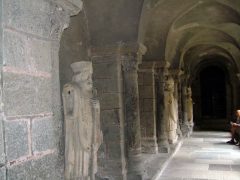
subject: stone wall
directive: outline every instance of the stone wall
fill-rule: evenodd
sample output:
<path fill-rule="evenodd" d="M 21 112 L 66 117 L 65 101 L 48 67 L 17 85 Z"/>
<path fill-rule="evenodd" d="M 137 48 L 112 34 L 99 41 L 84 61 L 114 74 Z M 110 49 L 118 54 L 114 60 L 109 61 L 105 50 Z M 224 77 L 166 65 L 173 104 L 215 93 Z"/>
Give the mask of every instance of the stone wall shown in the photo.
<path fill-rule="evenodd" d="M 0 145 L 0 179 L 63 179 L 63 169 L 62 124 L 61 113 L 60 94 L 58 54 L 61 34 L 64 28 L 68 27 L 68 20 L 69 16 L 77 12 L 78 6 L 69 1 L 23 0 L 24 1 L 12 0 L 1 0 L 0 3 L 0 39 L 1 84 Z M 73 7 L 74 11 L 69 12 Z"/>

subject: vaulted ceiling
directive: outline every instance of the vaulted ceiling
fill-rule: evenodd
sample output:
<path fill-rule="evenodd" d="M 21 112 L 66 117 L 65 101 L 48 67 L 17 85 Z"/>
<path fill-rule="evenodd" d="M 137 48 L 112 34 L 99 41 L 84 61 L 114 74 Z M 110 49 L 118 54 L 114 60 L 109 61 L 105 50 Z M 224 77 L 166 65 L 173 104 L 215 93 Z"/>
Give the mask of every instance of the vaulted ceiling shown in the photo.
<path fill-rule="evenodd" d="M 143 19 L 141 26 L 144 30 L 141 31 L 142 40 L 148 49 L 147 53 L 144 57 L 144 60 L 149 61 L 160 61 L 165 60 L 170 62 L 172 68 L 193 69 L 201 60 L 208 59 L 208 57 L 222 57 L 231 63 L 240 68 L 240 0 L 157 0 L 145 4 Z"/>
<path fill-rule="evenodd" d="M 224 57 L 228 63 L 237 65 L 235 66 L 240 68 L 240 0 L 144 0 L 86 0 L 84 4 L 87 14 L 87 19 L 89 28 L 89 32 L 92 46 L 100 46 L 109 45 L 120 42 L 142 42 L 148 49 L 146 54 L 142 59 L 146 61 L 161 61 L 165 60 L 170 62 L 172 68 L 192 69 L 202 60 L 208 58 L 208 56 Z"/>

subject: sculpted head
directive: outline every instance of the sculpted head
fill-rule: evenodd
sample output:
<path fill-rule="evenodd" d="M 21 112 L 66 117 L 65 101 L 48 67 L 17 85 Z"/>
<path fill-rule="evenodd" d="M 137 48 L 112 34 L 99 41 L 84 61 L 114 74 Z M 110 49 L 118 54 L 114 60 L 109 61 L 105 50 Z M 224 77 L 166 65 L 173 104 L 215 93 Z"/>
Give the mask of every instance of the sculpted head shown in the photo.
<path fill-rule="evenodd" d="M 174 82 L 173 78 L 169 78 L 166 80 L 165 87 L 165 91 L 174 92 Z"/>
<path fill-rule="evenodd" d="M 93 87 L 92 82 L 92 74 L 93 72 L 92 63 L 88 61 L 82 61 L 80 62 L 76 62 L 72 64 L 71 63 L 71 67 L 74 73 L 72 80 L 73 81 L 79 84 L 79 85 L 82 89 L 87 91 L 91 91 Z"/>
<path fill-rule="evenodd" d="M 190 98 L 192 96 L 192 92 L 191 87 L 188 87 L 187 90 L 187 94 Z"/>

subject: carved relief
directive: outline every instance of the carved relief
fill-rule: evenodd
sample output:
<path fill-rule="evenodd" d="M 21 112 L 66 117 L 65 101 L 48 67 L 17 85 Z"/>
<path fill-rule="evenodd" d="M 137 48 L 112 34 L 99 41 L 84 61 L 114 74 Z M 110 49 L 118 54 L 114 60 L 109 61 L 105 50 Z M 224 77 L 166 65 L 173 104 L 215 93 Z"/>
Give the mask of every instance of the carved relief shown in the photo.
<path fill-rule="evenodd" d="M 92 74 L 92 66 L 91 62 L 77 62 L 70 65 L 74 73 L 72 81 L 64 86 L 63 93 L 64 116 L 65 118 L 65 179 L 93 180 L 97 171 L 97 152 L 99 147 L 102 142 L 102 134 L 100 128 L 100 106 L 98 100 L 93 99 Z"/>

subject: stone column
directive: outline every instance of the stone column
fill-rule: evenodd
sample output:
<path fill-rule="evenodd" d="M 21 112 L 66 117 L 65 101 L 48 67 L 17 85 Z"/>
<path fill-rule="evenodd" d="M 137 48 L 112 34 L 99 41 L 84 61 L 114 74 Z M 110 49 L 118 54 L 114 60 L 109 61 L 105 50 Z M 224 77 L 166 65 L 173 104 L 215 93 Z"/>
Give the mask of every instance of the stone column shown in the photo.
<path fill-rule="evenodd" d="M 161 153 L 168 153 L 170 150 L 168 139 L 167 131 L 166 127 L 168 120 L 165 116 L 166 107 L 164 101 L 166 94 L 164 88 L 165 90 L 166 81 L 168 77 L 168 73 L 169 63 L 165 61 L 158 64 L 157 63 L 156 70 L 156 78 L 157 84 L 156 82 L 157 88 L 157 134 L 158 152 Z"/>
<path fill-rule="evenodd" d="M 141 141 L 140 120 L 139 101 L 138 78 L 138 66 L 141 61 L 141 57 L 146 52 L 145 47 L 136 45 L 137 47 L 133 49 L 131 47 L 132 52 L 128 52 L 128 53 L 123 55 L 122 58 L 123 81 L 124 93 L 124 103 L 125 115 L 125 119 L 127 126 L 126 131 L 127 129 L 127 137 L 128 161 L 128 173 L 127 175 L 129 180 L 135 180 L 142 179 L 142 175 L 141 160 Z"/>
<path fill-rule="evenodd" d="M 139 75 L 138 80 L 139 78 L 139 89 L 140 111 L 141 131 L 142 151 L 143 152 L 156 154 L 158 151 L 157 139 L 156 134 L 156 101 L 155 74 L 155 63 L 149 63 L 145 62 L 140 65 L 138 75 Z"/>

